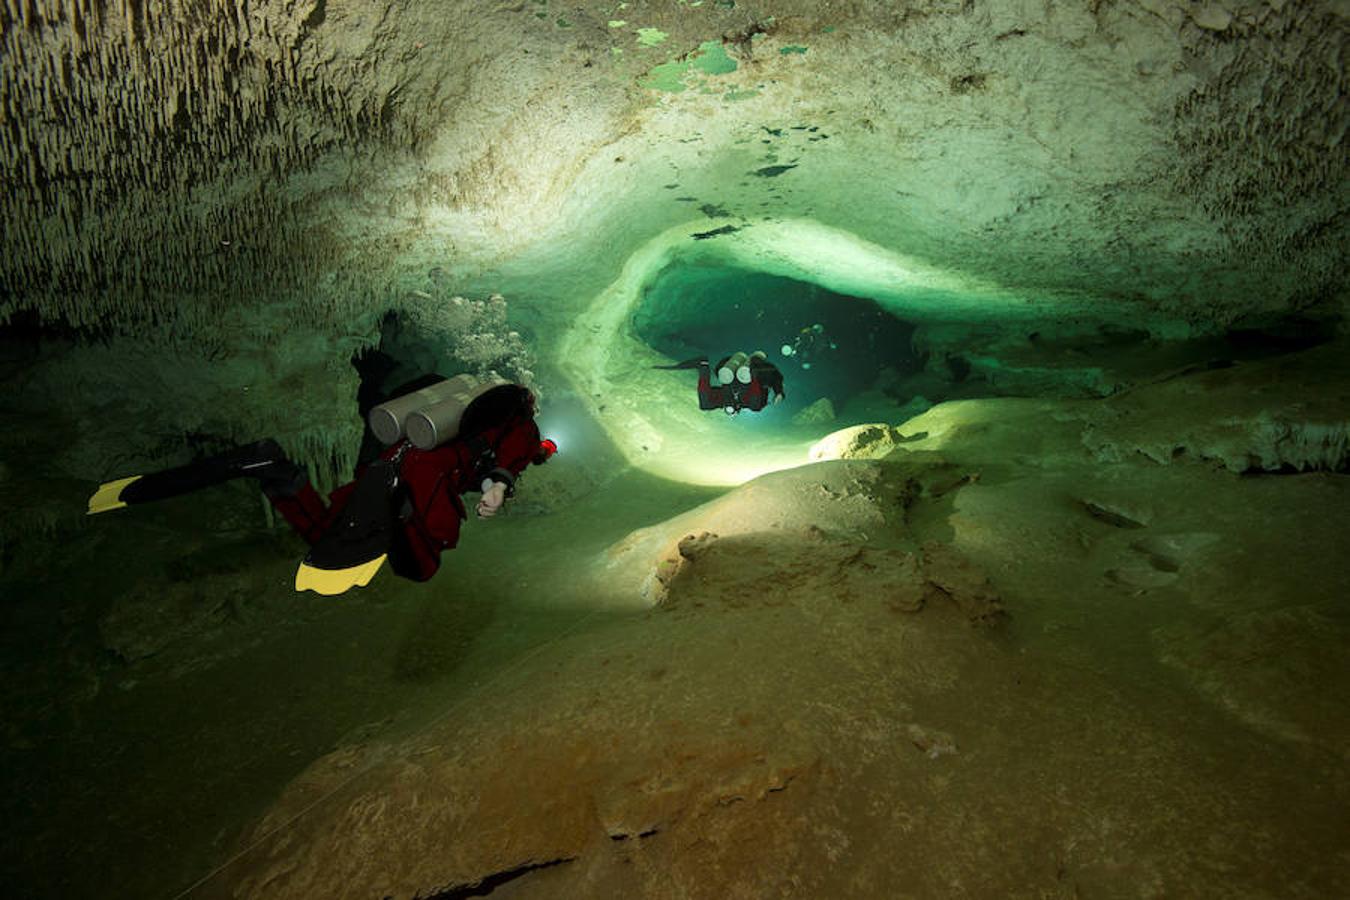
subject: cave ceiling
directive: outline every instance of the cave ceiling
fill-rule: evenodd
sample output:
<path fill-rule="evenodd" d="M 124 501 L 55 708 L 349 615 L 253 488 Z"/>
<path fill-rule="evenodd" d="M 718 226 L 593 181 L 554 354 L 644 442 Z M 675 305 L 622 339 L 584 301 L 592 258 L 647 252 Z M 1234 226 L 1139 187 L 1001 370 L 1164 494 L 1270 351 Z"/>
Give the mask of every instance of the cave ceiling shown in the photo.
<path fill-rule="evenodd" d="M 515 368 L 565 375 L 631 462 L 697 460 L 715 424 L 663 402 L 679 384 L 649 368 L 663 361 L 629 325 L 647 287 L 673 260 L 814 282 L 834 295 L 864 297 L 950 346 L 963 328 L 1006 329 L 1009 336 L 1114 328 L 1177 339 L 1292 315 L 1336 319 L 1346 308 L 1346 5 L 1334 2 L 1104 3 L 679 0 L 672 2 L 365 2 L 361 0 L 7 0 L 0 8 L 1 321 L 102 338 L 60 357 L 27 385 L 29 411 L 103 423 L 60 451 L 64 471 L 97 479 L 118 454 L 154 458 L 192 433 L 239 441 L 271 434 L 320 477 L 345 478 L 361 434 L 353 356 L 379 344 L 390 312 L 433 325 L 429 339 L 451 347 L 480 339 L 454 331 L 453 297 L 506 296 L 511 330 L 497 341 L 529 344 Z"/>
<path fill-rule="evenodd" d="M 4 250 L 0 315 L 34 307 L 47 319 L 203 334 L 227 315 L 266 330 L 273 320 L 244 309 L 284 309 L 289 321 L 339 332 L 392 305 L 433 265 L 472 285 L 526 271 L 551 274 L 561 304 L 608 282 L 634 247 L 710 208 L 741 228 L 796 219 L 845 231 L 877 247 L 1041 304 L 1076 303 L 1204 322 L 1325 300 L 1337 291 L 1346 209 L 1343 4 L 1130 2 L 1093 4 L 793 2 L 546 3 L 270 2 L 28 0 L 3 6 Z"/>

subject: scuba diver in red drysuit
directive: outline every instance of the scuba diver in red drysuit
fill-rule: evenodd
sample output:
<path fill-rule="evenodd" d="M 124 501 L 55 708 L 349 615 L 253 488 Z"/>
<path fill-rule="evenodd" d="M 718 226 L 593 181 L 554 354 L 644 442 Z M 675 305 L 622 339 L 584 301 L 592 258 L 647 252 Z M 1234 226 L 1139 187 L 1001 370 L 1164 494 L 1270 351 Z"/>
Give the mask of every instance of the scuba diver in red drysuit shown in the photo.
<path fill-rule="evenodd" d="M 285 482 L 264 481 L 263 490 L 274 507 L 316 551 L 325 541 L 352 544 L 352 536 L 334 535 L 334 530 L 357 530 L 390 511 L 397 519 L 386 551 L 394 573 L 419 582 L 430 579 L 439 568 L 441 551 L 457 546 L 462 521 L 468 517 L 462 493 L 483 492 L 476 511 L 480 518 L 492 517 L 514 493 L 515 482 L 528 465 L 545 463 L 557 449 L 553 441 L 542 441 L 534 419 L 535 403 L 532 392 L 518 385 L 503 385 L 486 391 L 466 409 L 460 426 L 460 436 L 430 450 L 418 449 L 405 439 L 384 450 L 368 468 L 358 470 L 356 479 L 330 493 L 328 506 L 306 479 L 297 489 Z M 379 468 L 396 482 L 391 488 L 382 480 L 366 502 L 360 489 L 370 470 Z M 347 562 L 339 551 L 335 563 Z"/>
<path fill-rule="evenodd" d="M 464 409 L 456 438 L 424 451 L 404 437 L 357 470 L 356 479 L 331 491 L 327 504 L 311 484 L 304 469 L 286 458 L 277 442 L 267 439 L 177 468 L 105 484 L 90 502 L 90 514 L 182 494 L 239 477 L 257 478 L 270 503 L 312 548 L 297 574 L 296 587 L 331 595 L 368 582 L 386 558 L 397 575 L 418 581 L 430 579 L 439 568 L 441 551 L 457 546 L 461 522 L 468 517 L 462 493 L 483 492 L 476 511 L 482 519 L 495 515 L 514 492 L 515 483 L 528 464 L 542 464 L 558 450 L 554 441 L 541 440 L 535 420 L 535 396 L 524 386 L 508 384 L 487 389 Z"/>
<path fill-rule="evenodd" d="M 772 403 L 780 402 L 784 397 L 782 373 L 769 361 L 761 350 L 753 354 L 736 353 L 723 358 L 716 366 L 720 384 L 713 385 L 710 366 L 706 357 L 695 358 L 675 365 L 653 367 L 667 370 L 697 368 L 699 372 L 698 392 L 700 410 L 721 409 L 729 415 L 735 415 L 743 409 L 759 412 Z"/>

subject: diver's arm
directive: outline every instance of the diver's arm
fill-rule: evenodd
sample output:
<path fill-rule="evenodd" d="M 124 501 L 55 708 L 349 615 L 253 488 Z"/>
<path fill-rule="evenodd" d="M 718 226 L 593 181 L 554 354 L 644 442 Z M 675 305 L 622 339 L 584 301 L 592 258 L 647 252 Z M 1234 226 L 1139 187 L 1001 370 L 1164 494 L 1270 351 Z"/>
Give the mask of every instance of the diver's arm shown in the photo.
<path fill-rule="evenodd" d="M 743 405 L 753 411 L 762 411 L 769 403 L 769 391 L 766 385 L 756 379 L 752 379 L 745 392 L 743 399 Z"/>
<path fill-rule="evenodd" d="M 489 518 L 495 515 L 504 504 L 507 496 L 507 483 L 489 478 L 482 481 L 482 496 L 476 508 L 477 515 L 481 518 Z"/>
<path fill-rule="evenodd" d="M 487 474 L 490 479 L 508 484 L 508 496 L 512 493 L 516 480 L 538 455 L 541 444 L 541 438 L 537 424 L 532 418 L 522 418 L 511 425 L 498 442 L 496 448 L 496 467 Z"/>
<path fill-rule="evenodd" d="M 509 497 L 513 496 L 518 478 L 538 454 L 541 443 L 537 425 L 533 419 L 524 419 L 511 426 L 498 442 L 496 449 L 497 466 L 488 472 L 481 485 L 482 497 L 477 507 L 477 514 L 484 519 L 495 515 Z"/>
<path fill-rule="evenodd" d="M 758 378 L 767 390 L 771 391 L 773 396 L 770 402 L 777 403 L 786 397 L 783 386 L 783 376 L 780 369 L 766 362 L 757 374 Z"/>

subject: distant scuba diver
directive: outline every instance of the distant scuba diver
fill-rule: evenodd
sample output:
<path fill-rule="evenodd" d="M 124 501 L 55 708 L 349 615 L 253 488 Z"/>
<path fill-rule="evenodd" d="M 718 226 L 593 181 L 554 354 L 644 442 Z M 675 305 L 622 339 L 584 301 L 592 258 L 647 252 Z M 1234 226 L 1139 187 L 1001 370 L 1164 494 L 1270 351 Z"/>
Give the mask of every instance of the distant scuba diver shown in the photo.
<path fill-rule="evenodd" d="M 668 370 L 697 368 L 699 372 L 698 393 L 700 410 L 721 409 L 729 415 L 734 415 L 743 409 L 759 412 L 769 404 L 781 402 L 785 398 L 782 373 L 767 358 L 763 350 L 749 354 L 738 352 L 721 359 L 716 367 L 719 384 L 713 385 L 707 357 L 699 357 L 669 366 L 655 366 L 654 368 Z"/>
<path fill-rule="evenodd" d="M 521 385 L 500 382 L 484 385 L 466 374 L 449 379 L 433 374 L 402 387 L 393 398 L 369 410 L 369 428 L 387 447 L 367 464 L 358 466 L 355 479 L 331 492 L 327 504 L 310 483 L 304 468 L 287 459 L 275 440 L 266 439 L 180 467 L 105 483 L 89 502 L 89 514 L 176 496 L 239 477 L 255 477 L 269 501 L 311 548 L 296 572 L 295 588 L 332 596 L 368 583 L 387 558 L 396 575 L 425 582 L 439 569 L 441 551 L 455 547 L 467 512 L 461 494 L 482 491 L 476 512 L 481 519 L 495 515 L 514 492 L 515 482 L 528 465 L 545 463 L 558 449 L 554 441 L 541 439 L 535 420 L 535 396 Z"/>
<path fill-rule="evenodd" d="M 811 369 L 813 359 L 823 354 L 826 349 L 837 350 L 837 344 L 825 337 L 823 325 L 817 323 L 800 329 L 792 344 L 782 344 L 781 353 L 784 357 L 795 358 L 803 370 Z"/>

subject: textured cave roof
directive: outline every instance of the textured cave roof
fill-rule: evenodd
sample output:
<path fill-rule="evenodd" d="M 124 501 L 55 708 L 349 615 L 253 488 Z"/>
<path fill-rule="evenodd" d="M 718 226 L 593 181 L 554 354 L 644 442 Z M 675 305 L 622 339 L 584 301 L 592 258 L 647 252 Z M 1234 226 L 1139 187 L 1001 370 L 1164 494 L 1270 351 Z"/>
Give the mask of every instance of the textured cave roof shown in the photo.
<path fill-rule="evenodd" d="M 631 3 L 618 23 L 613 3 L 362 2 L 355 0 L 256 3 L 10 0 L 0 10 L 0 177 L 4 177 L 0 317 L 35 308 L 44 318 L 210 342 L 275 332 L 277 320 L 372 341 L 374 321 L 438 265 L 459 284 L 534 291 L 566 314 L 613 277 L 625 254 L 667 227 L 702 218 L 686 195 L 745 220 L 810 218 L 937 267 L 960 271 L 1055 310 L 1113 310 L 1125 317 L 1161 317 L 1208 327 L 1257 314 L 1343 302 L 1346 198 L 1345 6 L 1331 2 L 1116 3 L 776 2 Z M 707 41 L 722 42 L 737 70 L 689 79 L 679 93 L 642 86 L 659 64 L 689 59 Z M 795 166 L 774 177 L 748 174 L 775 164 Z"/>

